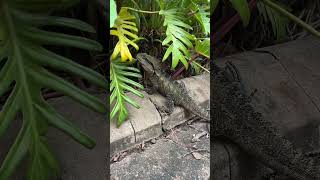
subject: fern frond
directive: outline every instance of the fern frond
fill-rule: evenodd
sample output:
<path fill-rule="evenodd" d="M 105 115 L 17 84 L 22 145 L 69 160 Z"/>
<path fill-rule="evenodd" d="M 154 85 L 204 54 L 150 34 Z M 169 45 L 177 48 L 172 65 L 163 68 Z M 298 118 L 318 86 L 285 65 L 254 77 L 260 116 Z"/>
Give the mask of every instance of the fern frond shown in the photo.
<path fill-rule="evenodd" d="M 276 10 L 266 5 L 265 5 L 263 1 L 258 1 L 257 3 L 257 7 L 258 9 L 260 14 L 262 15 L 263 19 L 266 23 L 270 22 L 274 35 L 277 39 L 278 40 L 283 39 L 287 34 L 286 28 L 289 22 L 289 19 L 281 14 Z M 277 4 L 280 6 L 280 5 L 278 2 Z"/>
<path fill-rule="evenodd" d="M 121 8 L 120 12 L 117 18 L 116 17 L 114 28 L 117 28 L 110 31 L 111 36 L 112 35 L 117 36 L 119 40 L 118 41 L 116 45 L 112 54 L 111 59 L 116 59 L 119 53 L 121 54 L 121 58 L 122 62 L 128 61 L 126 60 L 132 61 L 132 56 L 128 47 L 128 45 L 134 46 L 133 47 L 137 50 L 139 49 L 138 45 L 134 42 L 139 39 L 137 35 L 136 34 L 138 31 L 135 22 L 131 21 L 135 19 L 135 16 L 131 15 L 125 8 Z"/>
<path fill-rule="evenodd" d="M 110 21 L 110 27 L 111 29 L 114 25 L 114 23 L 117 17 L 117 9 L 115 0 L 111 0 L 109 1 L 110 3 L 110 19 L 109 17 Z M 105 11 L 107 8 L 106 9 L 107 4 L 107 1 L 101 1 L 103 2 L 105 6 Z M 103 12 L 105 13 L 105 16 L 107 16 L 107 12 Z"/>
<path fill-rule="evenodd" d="M 204 34 L 205 35 L 209 35 L 210 33 L 210 16 L 209 18 L 210 12 L 206 10 L 209 9 L 205 7 L 207 6 L 201 6 L 195 3 L 192 3 L 192 9 L 197 12 L 194 15 L 201 26 L 202 30 L 202 31 Z"/>
<path fill-rule="evenodd" d="M 172 63 L 171 68 L 175 68 L 178 64 L 180 62 L 187 68 L 188 68 L 188 64 L 187 60 L 190 56 L 188 49 L 189 48 L 193 47 L 192 42 L 190 41 L 194 40 L 194 36 L 192 36 L 189 32 L 185 31 L 194 29 L 189 25 L 184 22 L 183 21 L 184 18 L 182 13 L 181 13 L 176 9 L 171 9 L 169 10 L 160 10 L 159 14 L 164 16 L 164 22 L 163 26 L 167 26 L 166 33 L 166 37 L 163 42 L 162 45 L 169 45 L 164 55 L 163 60 L 164 61 L 168 58 L 171 53 L 172 57 Z"/>
<path fill-rule="evenodd" d="M 195 43 L 195 51 L 199 54 L 203 56 L 205 56 L 205 57 L 210 59 L 210 38 L 205 38 L 205 39 L 201 41 L 202 40 L 196 40 Z"/>
<path fill-rule="evenodd" d="M 127 102 L 136 108 L 140 108 L 140 106 L 133 100 L 128 97 L 125 93 L 126 91 L 131 92 L 136 95 L 142 98 L 143 98 L 143 94 L 139 91 L 138 90 L 133 88 L 133 86 L 138 88 L 139 89 L 143 89 L 142 85 L 130 79 L 130 77 L 136 78 L 140 78 L 142 77 L 139 70 L 137 68 L 131 67 L 126 63 L 121 63 L 113 61 L 111 61 L 110 66 L 110 90 L 111 94 L 110 99 L 110 105 L 114 105 L 110 114 L 110 119 L 112 119 L 116 116 L 117 112 L 118 114 L 117 126 L 120 126 L 128 116 L 128 112 L 125 106 Z"/>
<path fill-rule="evenodd" d="M 81 37 L 69 35 L 61 33 L 51 32 L 40 28 L 44 26 L 55 26 L 66 27 L 88 32 L 94 32 L 94 29 L 86 23 L 73 19 L 58 17 L 54 17 L 46 15 L 49 10 L 54 10 L 67 5 L 74 4 L 78 0 L 54 0 L 30 1 L 2 0 L 0 3 L 0 31 L 3 35 L 0 44 L 0 60 L 6 59 L 4 65 L 0 72 L 0 96 L 11 90 L 11 91 L 0 114 L 0 138 L 4 135 L 8 127 L 20 111 L 23 116 L 23 123 L 19 133 L 1 165 L 0 170 L 0 180 L 8 180 L 23 158 L 28 156 L 29 162 L 27 173 L 27 180 L 40 180 L 49 179 L 59 174 L 59 167 L 57 162 L 50 150 L 45 138 L 47 131 L 49 125 L 62 131 L 81 144 L 88 148 L 93 148 L 96 144 L 90 137 L 82 132 L 69 121 L 59 114 L 46 102 L 42 96 L 41 89 L 46 88 L 61 92 L 78 102 L 98 112 L 102 113 L 106 112 L 106 107 L 99 99 L 80 89 L 65 80 L 50 72 L 47 68 L 56 70 L 69 72 L 89 81 L 107 90 L 108 84 L 105 78 L 98 73 L 88 68 L 82 66 L 67 58 L 45 49 L 44 45 L 50 45 L 67 46 L 79 48 L 86 50 L 102 50 L 102 46 L 95 41 Z"/>

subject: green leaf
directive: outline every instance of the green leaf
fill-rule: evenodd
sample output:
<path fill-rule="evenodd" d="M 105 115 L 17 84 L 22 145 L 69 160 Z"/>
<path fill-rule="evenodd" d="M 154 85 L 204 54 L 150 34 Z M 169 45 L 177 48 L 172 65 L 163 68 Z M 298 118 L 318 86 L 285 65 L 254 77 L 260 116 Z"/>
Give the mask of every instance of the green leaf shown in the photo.
<path fill-rule="evenodd" d="M 46 13 L 55 9 L 65 9 L 70 7 L 78 3 L 79 3 L 80 0 L 37 0 L 30 0 L 26 1 L 24 0 L 12 0 L 11 5 L 18 9 L 25 10 L 23 11 L 42 12 L 46 12 Z"/>
<path fill-rule="evenodd" d="M 31 71 L 29 72 L 30 76 L 31 77 L 37 82 L 41 84 L 45 87 L 61 92 L 67 95 L 82 104 L 90 108 L 95 111 L 102 113 L 106 113 L 106 109 L 104 105 L 101 101 L 101 100 L 96 97 L 92 95 L 87 93 L 68 82 L 57 76 L 47 71 L 42 69 L 37 72 Z"/>
<path fill-rule="evenodd" d="M 207 39 L 200 41 L 202 40 L 197 40 L 195 43 L 195 51 L 203 56 L 205 56 L 205 57 L 210 59 L 210 40 L 209 38 L 205 38 Z"/>
<path fill-rule="evenodd" d="M 110 30 L 110 34 L 118 37 L 118 41 L 115 47 L 111 56 L 112 61 L 113 60 L 117 59 L 119 53 L 120 53 L 122 62 L 126 62 L 127 60 L 132 61 L 133 59 L 130 51 L 128 47 L 128 45 L 134 46 L 133 47 L 137 50 L 139 50 L 139 46 L 135 43 L 138 39 L 141 39 L 135 34 L 133 34 L 138 32 L 136 25 L 132 20 L 135 20 L 135 16 L 131 15 L 126 8 L 121 8 L 120 12 L 116 20 L 115 21 L 114 29 Z M 131 30 L 132 32 L 128 31 Z"/>
<path fill-rule="evenodd" d="M 193 3 L 193 7 L 192 5 L 194 11 L 197 11 L 194 16 L 195 16 L 198 22 L 200 23 L 203 33 L 206 35 L 210 34 L 210 16 L 209 18 L 210 13 L 205 11 L 205 7 L 204 6 L 200 6 L 197 4 Z"/>
<path fill-rule="evenodd" d="M 109 1 L 110 3 L 110 28 L 114 26 L 115 21 L 118 15 L 117 14 L 117 9 L 116 5 L 115 0 L 111 0 Z"/>
<path fill-rule="evenodd" d="M 0 96 L 1 96 L 8 91 L 10 86 L 13 82 L 14 78 L 14 71 L 15 63 L 13 62 L 6 62 L 6 63 L 2 69 L 1 68 L 0 75 Z"/>
<path fill-rule="evenodd" d="M 186 68 L 187 69 L 188 68 L 188 64 L 186 58 L 186 57 L 190 56 L 189 53 L 188 48 L 192 48 L 192 44 L 191 41 L 194 40 L 194 36 L 193 36 L 188 32 L 184 29 L 188 29 L 192 30 L 191 26 L 182 21 L 183 18 L 181 13 L 176 9 L 170 9 L 168 10 L 160 10 L 159 14 L 164 16 L 164 21 L 163 26 L 167 26 L 166 32 L 166 36 L 167 36 L 162 43 L 162 45 L 166 45 L 170 44 L 164 55 L 162 60 L 165 61 L 170 55 L 171 53 L 172 57 L 172 63 L 171 68 L 174 69 L 179 63 L 180 61 Z"/>
<path fill-rule="evenodd" d="M 234 9 L 236 9 L 240 16 L 242 20 L 244 26 L 247 26 L 249 24 L 250 16 L 250 10 L 248 6 L 247 0 L 230 0 L 231 3 Z"/>
<path fill-rule="evenodd" d="M 103 88 L 107 88 L 108 85 L 105 79 L 102 75 L 75 62 L 69 59 L 42 48 L 35 49 L 35 47 L 30 46 L 26 46 L 26 48 L 25 53 L 32 58 L 33 61 L 47 67 L 63 70 L 63 71 L 72 73 L 93 83 Z"/>
<path fill-rule="evenodd" d="M 117 126 L 119 126 L 124 122 L 128 115 L 128 112 L 126 108 L 126 102 L 130 104 L 136 108 L 140 108 L 139 104 L 127 96 L 126 92 L 130 92 L 137 96 L 143 98 L 143 94 L 138 90 L 132 87 L 133 86 L 137 87 L 139 89 L 143 89 L 142 85 L 129 78 L 131 77 L 136 78 L 140 78 L 142 77 L 139 70 L 136 68 L 128 66 L 128 64 L 122 63 L 118 63 L 115 61 L 111 61 L 110 66 L 110 81 L 111 79 L 110 86 L 111 95 L 110 98 L 110 105 L 114 105 L 110 114 L 110 118 L 113 119 L 118 113 Z"/>
<path fill-rule="evenodd" d="M 219 0 L 211 0 L 210 3 L 210 14 L 211 16 L 218 5 L 219 1 Z"/>
<path fill-rule="evenodd" d="M 157 0 L 157 1 L 159 5 L 161 10 L 163 10 L 165 6 L 164 0 Z"/>
<path fill-rule="evenodd" d="M 42 115 L 44 117 L 48 120 L 51 125 L 64 132 L 70 136 L 78 142 L 88 148 L 91 149 L 95 146 L 95 142 L 87 135 L 82 132 L 77 128 L 70 122 L 60 115 L 52 108 L 46 103 L 42 103 L 42 105 L 36 105 L 36 108 Z"/>
<path fill-rule="evenodd" d="M 93 27 L 87 23 L 84 22 L 76 19 L 66 18 L 53 16 L 37 15 L 31 15 L 27 13 L 24 13 L 20 11 L 13 10 L 13 12 L 18 20 L 21 21 L 34 25 L 47 26 L 57 26 L 73 28 L 78 30 L 87 32 L 91 33 L 95 33 L 95 31 Z"/>
<path fill-rule="evenodd" d="M 300 19 L 283 8 L 277 4 L 269 0 L 262 0 L 266 5 L 278 11 L 279 13 L 298 24 L 300 26 L 308 31 L 312 34 L 318 37 L 320 37 L 320 32 Z"/>
<path fill-rule="evenodd" d="M 17 113 L 20 108 L 19 95 L 19 90 L 16 86 L 13 91 L 10 95 L 5 104 L 3 107 L 2 111 L 0 113 L 0 137 L 2 137 L 9 126 L 10 122 L 14 119 Z"/>
<path fill-rule="evenodd" d="M 257 7 L 264 20 L 266 23 L 270 22 L 274 35 L 278 41 L 286 37 L 287 35 L 287 33 L 286 28 L 289 22 L 289 19 L 281 14 L 276 10 L 266 5 L 261 1 L 258 1 L 257 3 Z M 285 7 L 284 6 L 278 3 L 276 4 L 283 7 Z"/>
<path fill-rule="evenodd" d="M 30 140 L 30 134 L 27 132 L 30 132 L 30 125 L 28 128 L 26 124 L 24 124 L 17 137 L 14 143 L 11 147 L 7 155 L 4 160 L 0 169 L 0 179 L 3 180 L 9 179 L 10 176 L 23 158 L 27 153 L 29 148 Z"/>
<path fill-rule="evenodd" d="M 80 48 L 86 50 L 101 50 L 102 46 L 95 41 L 82 37 L 53 32 L 41 29 L 44 26 L 57 26 L 77 29 L 89 32 L 94 32 L 94 29 L 86 23 L 72 19 L 48 16 L 48 11 L 59 10 L 79 1 L 77 0 L 33 0 L 25 1 L 21 0 L 3 1 L 0 0 L 0 21 L 1 37 L 5 37 L 3 42 L 0 39 L 0 60 L 3 65 L 0 69 L 0 97 L 9 92 L 9 96 L 0 112 L 0 136 L 5 135 L 8 127 L 18 113 L 21 113 L 23 122 L 19 133 L 1 165 L 0 172 L 0 180 L 8 180 L 23 158 L 28 160 L 26 180 L 56 179 L 57 175 L 60 173 L 57 160 L 55 159 L 46 142 L 46 135 L 49 125 L 56 127 L 69 135 L 79 143 L 89 148 L 94 147 L 94 141 L 80 131 L 53 110 L 44 100 L 41 90 L 44 88 L 48 88 L 59 91 L 87 107 L 99 112 L 106 112 L 106 107 L 99 99 L 73 85 L 64 79 L 48 71 L 58 72 L 63 71 L 75 74 L 85 79 L 98 86 L 108 89 L 108 82 L 101 75 L 64 57 L 45 49 L 46 45 L 51 46 L 60 45 Z"/>
<path fill-rule="evenodd" d="M 20 30 L 21 34 L 25 36 L 27 38 L 36 43 L 40 43 L 44 45 L 60 45 L 74 47 L 82 49 L 97 51 L 101 51 L 103 48 L 98 42 L 85 38 L 76 36 L 63 34 L 61 33 L 49 32 L 34 28 L 26 28 L 22 30 Z"/>
<path fill-rule="evenodd" d="M 196 61 L 192 61 L 191 63 L 192 67 L 195 71 L 196 74 L 200 74 L 201 69 L 197 63 L 194 62 Z"/>

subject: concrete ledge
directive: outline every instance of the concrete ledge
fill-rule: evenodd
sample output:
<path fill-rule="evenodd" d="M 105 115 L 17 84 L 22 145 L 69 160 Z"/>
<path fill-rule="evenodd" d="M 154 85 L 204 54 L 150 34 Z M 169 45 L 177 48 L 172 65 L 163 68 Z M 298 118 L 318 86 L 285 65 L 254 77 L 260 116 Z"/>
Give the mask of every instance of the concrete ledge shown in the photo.
<path fill-rule="evenodd" d="M 155 107 L 164 105 L 166 98 L 158 94 L 150 95 L 144 92 L 145 98 L 140 98 L 130 93 L 128 93 L 129 98 L 130 97 L 141 105 L 141 109 L 137 109 L 129 105 L 127 106 L 129 115 L 128 119 L 118 128 L 116 126 L 114 121 L 111 122 L 110 128 L 110 154 L 111 156 L 118 152 L 128 149 L 144 141 L 147 141 L 154 138 L 159 136 L 163 133 L 162 129 L 167 130 L 171 129 L 174 127 L 183 123 L 192 117 L 191 113 L 187 113 L 182 107 L 175 107 L 173 113 L 169 116 L 161 115 Z M 190 91 L 191 96 L 196 100 L 199 105 L 207 105 L 209 101 L 210 87 L 210 77 L 207 73 L 202 75 L 186 78 L 179 81 L 185 84 L 186 88 Z"/>
<path fill-rule="evenodd" d="M 134 131 L 135 140 L 134 144 L 149 140 L 153 138 L 157 137 L 162 134 L 161 125 L 161 119 L 160 115 L 155 107 L 148 97 L 148 94 L 144 92 L 144 94 L 145 98 L 144 98 L 141 103 L 138 101 L 142 99 L 138 97 L 131 94 L 128 96 L 130 97 L 134 100 L 140 103 L 142 105 L 140 109 L 136 109 L 132 107 L 129 110 L 129 120 Z"/>

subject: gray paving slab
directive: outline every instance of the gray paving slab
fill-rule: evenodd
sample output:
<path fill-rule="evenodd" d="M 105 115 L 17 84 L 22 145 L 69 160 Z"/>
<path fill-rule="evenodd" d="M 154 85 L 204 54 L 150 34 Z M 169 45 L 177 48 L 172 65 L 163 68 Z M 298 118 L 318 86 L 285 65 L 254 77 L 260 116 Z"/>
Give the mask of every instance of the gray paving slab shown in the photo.
<path fill-rule="evenodd" d="M 158 139 L 156 143 L 148 146 L 142 153 L 134 152 L 118 162 L 111 164 L 111 179 L 128 180 L 138 179 L 145 180 L 143 179 L 153 180 L 188 179 L 201 180 L 209 178 L 210 170 L 210 151 L 209 138 L 205 137 L 200 138 L 199 142 L 191 143 L 194 134 L 201 132 L 187 126 L 185 126 L 174 130 L 168 134 L 168 136 Z M 200 159 L 195 159 L 191 152 L 197 150 L 202 150 L 198 152 Z"/>
<path fill-rule="evenodd" d="M 195 142 L 191 140 L 195 137 L 194 136 L 206 131 L 205 123 L 196 122 L 191 125 L 182 125 L 177 128 L 172 129 L 170 133 L 163 137 L 158 138 L 155 144 L 147 144 L 143 152 L 135 152 L 127 154 L 122 160 L 111 164 L 111 179 L 114 180 L 174 180 L 179 179 L 183 180 L 187 179 L 194 180 L 208 180 L 211 175 L 211 179 L 226 180 L 237 180 L 242 179 L 261 180 L 263 174 L 271 171 L 251 159 L 235 145 L 229 142 L 225 142 L 217 140 L 213 140 L 213 149 L 210 149 L 210 141 L 208 137 L 204 136 Z M 197 158 L 191 153 L 195 153 L 200 157 Z M 265 172 L 261 172 L 262 168 Z M 211 154 L 213 157 L 209 158 Z M 210 162 L 212 167 L 210 169 Z"/>
<path fill-rule="evenodd" d="M 147 93 L 143 92 L 146 98 L 143 99 L 143 103 L 141 103 L 141 108 L 139 109 L 134 109 L 136 111 L 131 111 L 132 109 L 128 109 L 129 113 L 128 120 L 131 124 L 134 130 L 135 140 L 135 144 L 143 142 L 159 136 L 164 132 L 162 132 L 161 123 L 161 118 L 159 113 L 153 104 L 150 100 Z M 137 102 L 138 98 L 137 96 L 133 96 L 133 94 L 130 94 L 130 97 Z"/>

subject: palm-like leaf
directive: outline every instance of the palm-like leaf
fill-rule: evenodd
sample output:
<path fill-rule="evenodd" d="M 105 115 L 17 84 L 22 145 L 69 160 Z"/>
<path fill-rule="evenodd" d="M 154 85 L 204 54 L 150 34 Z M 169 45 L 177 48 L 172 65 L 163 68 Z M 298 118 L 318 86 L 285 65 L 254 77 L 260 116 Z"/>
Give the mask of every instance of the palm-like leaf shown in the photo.
<path fill-rule="evenodd" d="M 128 114 L 128 112 L 125 106 L 126 102 L 132 105 L 137 108 L 141 107 L 133 100 L 128 97 L 125 93 L 127 91 L 131 92 L 136 95 L 143 98 L 143 94 L 137 90 L 132 87 L 133 86 L 143 90 L 143 86 L 129 78 L 140 78 L 142 77 L 139 70 L 137 68 L 131 67 L 126 63 L 121 63 L 113 61 L 110 64 L 110 90 L 111 94 L 110 99 L 110 104 L 111 106 L 114 102 L 114 106 L 110 114 L 110 118 L 113 119 L 116 115 L 118 112 L 118 119 L 117 124 L 119 127 L 126 118 L 127 118 Z"/>
<path fill-rule="evenodd" d="M 210 34 L 210 16 L 209 18 L 210 12 L 206 10 L 209 9 L 205 6 L 201 6 L 195 3 L 192 3 L 193 10 L 198 12 L 194 14 L 197 20 L 200 24 L 202 29 L 202 32 L 206 35 Z"/>
<path fill-rule="evenodd" d="M 205 58 L 210 58 L 210 39 L 208 38 L 203 39 L 205 40 L 196 40 L 195 45 L 195 51 L 203 56 L 207 57 Z"/>
<path fill-rule="evenodd" d="M 82 104 L 98 112 L 102 113 L 106 111 L 105 105 L 97 98 L 79 89 L 70 83 L 50 72 L 45 68 L 47 67 L 72 73 L 81 77 L 103 88 L 107 88 L 108 84 L 103 76 L 94 71 L 80 65 L 71 60 L 45 49 L 42 45 L 50 45 L 67 46 L 79 48 L 87 50 L 102 50 L 101 45 L 94 41 L 85 38 L 42 30 L 42 26 L 58 26 L 74 28 L 80 30 L 94 33 L 94 29 L 89 25 L 83 22 L 73 19 L 58 17 L 47 16 L 44 12 L 75 3 L 75 0 L 45 0 L 41 1 L 35 0 L 24 1 L 16 0 L 2 0 L 0 3 L 0 30 L 3 34 L 0 44 L 0 61 L 5 61 L 5 65 L 0 72 L 0 96 L 11 90 L 11 92 L 0 114 L 0 137 L 4 135 L 10 123 L 20 111 L 23 116 L 23 123 L 20 131 L 3 162 L 0 169 L 0 180 L 7 180 L 23 158 L 28 155 L 29 159 L 28 171 L 27 176 L 29 180 L 40 180 L 49 179 L 50 176 L 55 175 L 59 172 L 57 163 L 46 142 L 45 136 L 48 126 L 52 126 L 64 132 L 70 136 L 75 140 L 88 148 L 94 148 L 95 142 L 62 116 L 57 113 L 43 98 L 41 94 L 41 88 L 49 88 L 61 92 Z"/>
<path fill-rule="evenodd" d="M 119 53 L 121 54 L 121 61 L 125 61 L 129 59 L 130 61 L 132 60 L 132 56 L 128 47 L 128 45 L 134 46 L 133 47 L 137 50 L 139 49 L 138 45 L 133 41 L 135 41 L 139 39 L 137 35 L 135 33 L 139 32 L 138 31 L 135 22 L 131 21 L 135 19 L 135 16 L 131 15 L 125 8 L 121 8 L 120 12 L 116 20 L 115 19 L 115 23 L 114 28 L 115 26 L 116 30 L 114 29 L 110 31 L 110 34 L 118 37 L 119 40 L 116 45 L 114 49 L 113 53 L 111 57 L 112 59 L 116 59 Z M 129 36 L 133 39 L 129 39 L 129 38 L 125 36 Z"/>
<path fill-rule="evenodd" d="M 114 26 L 114 23 L 117 17 L 117 13 L 116 4 L 115 0 L 109 0 L 110 4 L 110 11 L 111 9 L 110 14 L 110 28 Z M 106 1 L 102 1 L 105 2 L 106 4 Z M 106 11 L 105 13 L 107 13 Z"/>
<path fill-rule="evenodd" d="M 275 37 L 279 40 L 287 36 L 286 28 L 289 22 L 289 19 L 281 14 L 276 10 L 266 5 L 261 1 L 258 1 L 257 3 L 257 7 L 260 13 L 263 17 L 264 21 L 268 23 L 269 22 L 271 23 L 272 29 Z M 282 6 L 284 5 L 281 5 L 277 3 L 277 5 Z"/>
<path fill-rule="evenodd" d="M 230 0 L 230 2 L 235 10 L 239 13 L 240 16 L 244 26 L 247 26 L 249 24 L 250 16 L 250 11 L 247 0 Z"/>
<path fill-rule="evenodd" d="M 178 65 L 179 62 L 183 63 L 186 68 L 188 68 L 188 64 L 187 60 L 190 56 L 188 49 L 189 48 L 193 47 L 191 40 L 194 40 L 194 36 L 193 36 L 188 32 L 184 29 L 187 29 L 192 30 L 193 28 L 189 25 L 184 22 L 183 21 L 184 17 L 182 15 L 184 14 L 179 13 L 177 9 L 172 9 L 168 10 L 160 10 L 159 14 L 164 16 L 165 18 L 163 26 L 167 26 L 166 33 L 166 37 L 163 42 L 162 45 L 166 45 L 170 44 L 163 58 L 163 62 L 164 61 L 168 58 L 171 53 L 172 57 L 172 63 L 171 67 L 174 68 Z"/>

